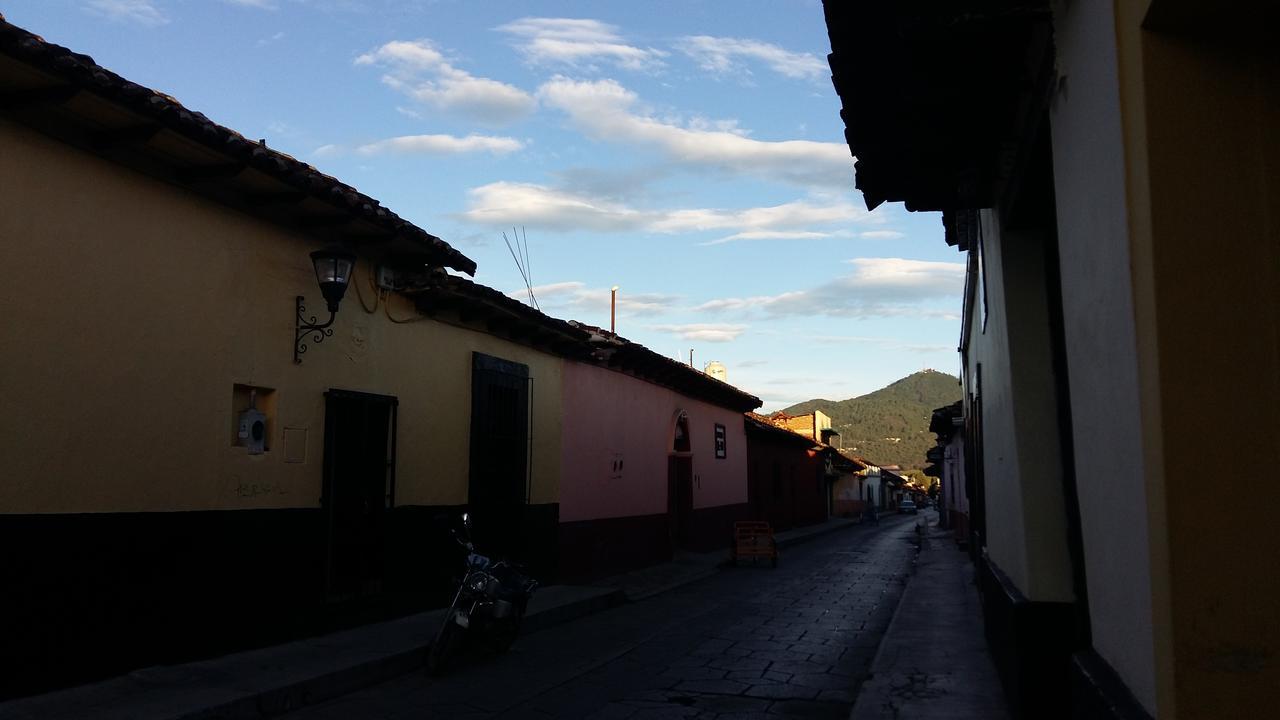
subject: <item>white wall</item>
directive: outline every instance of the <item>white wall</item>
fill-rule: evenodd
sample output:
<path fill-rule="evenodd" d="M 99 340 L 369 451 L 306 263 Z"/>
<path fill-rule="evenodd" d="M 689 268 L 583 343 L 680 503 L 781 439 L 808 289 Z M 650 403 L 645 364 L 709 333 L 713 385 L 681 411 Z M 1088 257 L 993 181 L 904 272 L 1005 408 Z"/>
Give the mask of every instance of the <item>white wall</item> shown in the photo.
<path fill-rule="evenodd" d="M 1147 504 L 1144 476 L 1124 162 L 1113 9 L 1108 0 L 1077 0 L 1055 15 L 1059 72 L 1064 78 L 1050 108 L 1067 356 L 1070 377 L 1076 469 L 1093 643 L 1150 713 L 1155 711 L 1155 691 Z"/>
<path fill-rule="evenodd" d="M 1061 467 L 1053 390 L 1052 363 L 1044 312 L 1042 239 L 1029 235 L 1004 235 L 995 211 L 981 212 L 988 315 L 984 331 L 981 320 L 982 297 L 974 301 L 967 374 L 970 392 L 976 391 L 977 367 L 981 363 L 985 519 L 987 550 L 991 559 L 1031 601 L 1072 601 L 1073 594 L 1063 506 Z"/>

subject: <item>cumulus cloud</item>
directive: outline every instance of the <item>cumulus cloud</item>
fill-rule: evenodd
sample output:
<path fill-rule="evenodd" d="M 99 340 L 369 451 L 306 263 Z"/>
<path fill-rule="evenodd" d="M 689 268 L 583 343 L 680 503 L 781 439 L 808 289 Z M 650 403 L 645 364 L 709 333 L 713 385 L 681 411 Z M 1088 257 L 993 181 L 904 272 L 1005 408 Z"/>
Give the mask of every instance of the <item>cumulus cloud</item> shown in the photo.
<path fill-rule="evenodd" d="M 170 21 L 154 4 L 151 0 L 88 0 L 84 7 L 90 12 L 113 21 L 129 22 L 148 27 L 155 27 L 166 24 Z"/>
<path fill-rule="evenodd" d="M 847 188 L 852 184 L 853 161 L 845 144 L 799 140 L 765 141 L 751 138 L 732 121 L 713 123 L 702 120 L 681 124 L 636 111 L 638 97 L 613 80 L 581 81 L 558 76 L 539 87 L 538 96 L 546 105 L 563 111 L 574 125 L 590 137 L 602 141 L 630 143 L 655 149 L 670 162 L 693 168 L 711 169 L 734 174 L 758 176 L 807 186 Z"/>
<path fill-rule="evenodd" d="M 922 353 L 954 352 L 956 348 L 952 345 L 921 343 L 915 343 L 896 338 L 865 336 L 827 335 L 811 335 L 804 337 L 804 341 L 827 345 L 844 344 L 875 345 L 887 351 Z"/>
<path fill-rule="evenodd" d="M 873 214 L 846 201 L 798 200 L 773 206 L 739 209 L 694 208 L 690 209 L 640 210 L 619 201 L 564 191 L 537 184 L 501 181 L 470 189 L 468 207 L 461 217 L 472 223 L 503 227 L 518 224 L 559 231 L 588 230 L 598 232 L 644 231 L 667 234 L 709 231 L 732 231 L 733 235 L 708 243 L 715 244 L 736 240 L 809 239 L 836 235 L 836 231 L 820 231 L 812 228 L 853 223 L 883 223 L 883 216 Z"/>
<path fill-rule="evenodd" d="M 643 48 L 625 43 L 619 35 L 615 26 L 591 19 L 526 17 L 501 26 L 496 29 L 518 38 L 516 46 L 529 63 L 537 65 L 564 65 L 576 67 L 591 67 L 598 63 L 607 63 L 631 70 L 645 71 L 662 67 L 664 52 L 653 48 Z"/>
<path fill-rule="evenodd" d="M 706 246 L 718 245 L 732 242 L 748 240 L 809 240 L 835 237 L 839 233 L 829 232 L 805 231 L 762 231 L 746 231 L 698 244 Z"/>
<path fill-rule="evenodd" d="M 590 323 L 595 319 L 608 318 L 611 293 L 607 287 L 590 287 L 585 283 L 578 280 L 534 285 L 534 296 L 543 310 L 558 315 L 564 315 Z M 618 315 L 626 316 L 662 315 L 678 303 L 678 297 L 656 292 L 623 292 L 618 293 L 617 302 Z M 506 295 L 524 302 L 529 296 L 529 291 L 521 288 Z"/>
<path fill-rule="evenodd" d="M 608 317 L 611 299 L 611 288 L 594 288 L 581 281 L 564 281 L 534 286 L 533 292 L 543 310 L 556 310 L 591 322 L 592 318 Z M 617 295 L 617 311 L 622 316 L 650 316 L 665 313 L 678 302 L 677 296 L 655 293 L 633 293 L 623 291 Z M 513 298 L 523 300 L 527 298 L 527 291 L 522 288 L 507 294 Z"/>
<path fill-rule="evenodd" d="M 805 316 L 820 315 L 855 318 L 916 316 L 953 319 L 958 316 L 954 311 L 934 309 L 922 306 L 926 301 L 958 298 L 963 289 L 965 267 L 963 263 L 923 261 L 898 258 L 860 258 L 848 261 L 856 268 L 852 274 L 822 284 L 812 289 L 786 292 L 780 294 L 718 299 L 699 304 L 694 310 L 708 312 L 744 312 L 759 311 L 771 316 Z"/>
<path fill-rule="evenodd" d="M 640 229 L 648 224 L 650 218 L 644 213 L 615 202 L 560 192 L 538 184 L 500 181 L 469 190 L 468 209 L 460 216 L 469 222 L 502 227 L 518 224 L 552 230 L 626 231 Z"/>
<path fill-rule="evenodd" d="M 440 110 L 456 112 L 481 122 L 493 124 L 508 123 L 525 116 L 535 108 L 534 97 L 517 87 L 491 79 L 474 76 L 456 67 L 429 40 L 412 41 L 392 41 L 356 58 L 356 65 L 378 65 L 388 70 L 381 80 L 389 86 L 424 104 Z"/>
<path fill-rule="evenodd" d="M 651 330 L 675 334 L 686 340 L 717 343 L 730 342 L 737 339 L 747 329 L 747 325 L 737 324 L 694 323 L 690 324 L 662 325 L 651 326 Z"/>
<path fill-rule="evenodd" d="M 902 232 L 891 230 L 873 230 L 860 232 L 860 237 L 867 239 L 898 239 L 905 236 Z"/>
<path fill-rule="evenodd" d="M 522 142 L 514 138 L 473 134 L 463 137 L 441 134 L 419 135 L 399 136 L 361 145 L 355 148 L 356 153 L 364 155 L 387 154 L 457 154 L 483 152 L 500 155 L 517 151 L 525 147 Z"/>
<path fill-rule="evenodd" d="M 827 64 L 813 54 L 792 52 L 770 43 L 748 39 L 716 37 L 702 35 L 682 38 L 676 46 L 705 70 L 720 75 L 731 73 L 748 72 L 739 59 L 751 60 L 762 63 L 774 71 L 789 78 L 813 80 L 823 80 L 830 74 Z"/>

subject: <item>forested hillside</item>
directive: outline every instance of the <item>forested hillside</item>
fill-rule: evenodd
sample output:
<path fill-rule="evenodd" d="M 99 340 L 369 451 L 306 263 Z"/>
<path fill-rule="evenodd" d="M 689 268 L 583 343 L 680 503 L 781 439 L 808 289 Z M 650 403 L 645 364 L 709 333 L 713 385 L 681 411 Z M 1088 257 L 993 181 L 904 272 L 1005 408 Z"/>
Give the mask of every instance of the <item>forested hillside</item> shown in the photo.
<path fill-rule="evenodd" d="M 844 448 L 882 465 L 897 464 L 908 470 L 924 468 L 925 454 L 936 440 L 928 430 L 932 409 L 958 401 L 962 395 L 958 377 L 937 371 L 925 370 L 908 376 L 872 393 L 840 401 L 814 399 L 791 406 L 782 411 L 788 414 L 805 414 L 817 409 L 831 417 L 833 426 L 840 434 Z"/>

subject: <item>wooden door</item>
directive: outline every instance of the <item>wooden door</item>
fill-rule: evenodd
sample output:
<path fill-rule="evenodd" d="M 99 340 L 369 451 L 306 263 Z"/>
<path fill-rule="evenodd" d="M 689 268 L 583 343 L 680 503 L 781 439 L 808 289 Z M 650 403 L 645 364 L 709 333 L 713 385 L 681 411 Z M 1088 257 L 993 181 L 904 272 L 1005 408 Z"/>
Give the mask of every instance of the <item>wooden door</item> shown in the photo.
<path fill-rule="evenodd" d="M 332 601 L 381 592 L 383 578 L 384 528 L 386 514 L 394 498 L 395 438 L 396 398 L 337 390 L 326 392 L 326 404 L 322 507 L 325 514 L 327 531 L 326 596 Z"/>
<path fill-rule="evenodd" d="M 668 475 L 668 523 L 672 550 L 690 548 L 692 541 L 692 507 L 693 503 L 692 472 L 692 458 L 688 456 L 673 456 L 669 456 Z"/>

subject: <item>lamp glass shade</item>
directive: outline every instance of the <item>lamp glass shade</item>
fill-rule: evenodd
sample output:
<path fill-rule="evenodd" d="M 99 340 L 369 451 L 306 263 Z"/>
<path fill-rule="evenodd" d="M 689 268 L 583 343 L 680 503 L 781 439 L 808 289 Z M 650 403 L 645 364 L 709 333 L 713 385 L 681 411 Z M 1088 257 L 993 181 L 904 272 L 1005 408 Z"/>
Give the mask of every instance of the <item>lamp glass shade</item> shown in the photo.
<path fill-rule="evenodd" d="M 330 311 L 336 312 L 349 284 L 356 258 L 354 254 L 340 249 L 314 251 L 310 254 L 315 270 L 318 284 Z"/>

